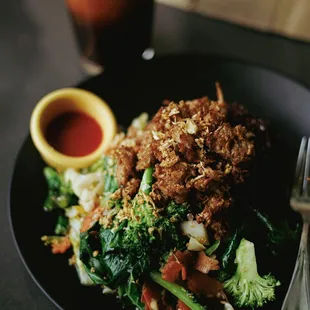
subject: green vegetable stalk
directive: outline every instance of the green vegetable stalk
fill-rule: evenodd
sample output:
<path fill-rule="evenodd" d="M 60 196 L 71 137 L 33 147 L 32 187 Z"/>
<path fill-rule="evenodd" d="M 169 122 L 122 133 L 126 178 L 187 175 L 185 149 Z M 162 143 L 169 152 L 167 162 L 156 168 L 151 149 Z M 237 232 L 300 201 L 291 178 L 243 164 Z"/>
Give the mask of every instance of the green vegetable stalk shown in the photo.
<path fill-rule="evenodd" d="M 253 308 L 261 307 L 266 303 L 275 299 L 275 287 L 281 284 L 271 274 L 263 276 L 265 277 L 260 277 L 257 270 L 257 265 L 255 253 L 254 244 L 246 239 L 242 239 L 236 253 L 236 258 L 235 262 L 237 265 L 237 269 L 235 275 L 230 279 L 224 282 L 224 289 L 231 294 L 234 299 L 235 304 L 239 307 L 248 307 Z"/>
<path fill-rule="evenodd" d="M 220 245 L 220 240 L 218 240 L 214 242 L 210 247 L 205 250 L 205 252 L 207 256 L 211 256 L 218 248 Z"/>
<path fill-rule="evenodd" d="M 141 189 L 147 196 L 151 192 L 152 186 L 153 175 L 154 169 L 151 167 L 146 169 L 143 175 L 140 187 L 140 191 Z"/>
<path fill-rule="evenodd" d="M 195 301 L 193 295 L 185 289 L 182 287 L 174 283 L 170 283 L 170 282 L 164 280 L 159 272 L 155 271 L 151 271 L 150 276 L 152 280 L 164 288 L 179 299 L 185 304 L 192 310 L 203 310 L 207 309 Z"/>

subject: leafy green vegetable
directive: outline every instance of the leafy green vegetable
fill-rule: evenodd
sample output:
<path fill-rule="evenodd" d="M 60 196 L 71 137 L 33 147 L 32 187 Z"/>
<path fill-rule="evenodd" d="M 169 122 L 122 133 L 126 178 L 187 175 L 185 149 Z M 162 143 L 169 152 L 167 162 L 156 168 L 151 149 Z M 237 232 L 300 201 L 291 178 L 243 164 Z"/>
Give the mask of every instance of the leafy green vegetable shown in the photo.
<path fill-rule="evenodd" d="M 55 229 L 55 233 L 58 235 L 66 235 L 68 232 L 69 225 L 69 221 L 67 217 L 63 215 L 59 215 L 57 219 L 57 221 Z"/>
<path fill-rule="evenodd" d="M 236 259 L 237 269 L 233 277 L 224 282 L 224 289 L 231 294 L 234 299 L 235 304 L 239 307 L 248 307 L 253 308 L 262 307 L 266 302 L 274 300 L 275 296 L 275 287 L 281 284 L 270 274 L 263 277 L 260 277 L 258 273 L 254 245 L 253 243 L 243 238 L 236 252 Z"/>
<path fill-rule="evenodd" d="M 122 249 L 123 226 L 127 223 L 123 222 L 114 232 L 112 229 L 100 229 L 99 225 L 97 225 L 86 232 L 81 233 L 80 252 L 80 258 L 84 265 L 91 279 L 97 284 L 103 284 L 108 286 L 114 288 L 125 279 L 129 276 L 128 271 L 130 264 L 134 264 L 134 262 L 130 256 L 126 255 L 126 250 Z"/>
<path fill-rule="evenodd" d="M 118 183 L 116 177 L 116 162 L 112 157 L 106 156 L 102 156 L 99 160 L 89 167 L 81 170 L 82 174 L 87 174 L 97 172 L 102 172 L 102 174 L 104 181 L 104 186 L 102 204 L 109 202 L 109 199 L 112 193 L 113 194 L 118 188 Z"/>
<path fill-rule="evenodd" d="M 146 201 L 146 194 L 152 181 L 152 167 L 145 171 L 140 188 L 140 194 L 132 201 L 134 216 L 130 221 L 126 219 L 119 223 L 116 219 L 112 228 L 107 229 L 98 225 L 87 232 L 81 235 L 80 254 L 80 258 L 84 264 L 91 278 L 98 284 L 104 284 L 112 288 L 117 287 L 117 285 L 127 280 L 131 277 L 138 278 L 145 270 L 149 269 L 151 253 L 149 252 L 151 248 L 150 245 L 154 239 L 151 229 L 157 219 L 153 212 L 154 208 L 150 203 Z"/>
<path fill-rule="evenodd" d="M 120 285 L 118 289 L 118 293 L 121 298 L 126 300 L 127 299 L 130 303 L 138 308 L 138 309 L 142 310 L 146 309 L 144 305 L 141 301 L 141 290 L 140 286 L 135 283 L 134 279 L 131 275 L 127 283 Z"/>
<path fill-rule="evenodd" d="M 118 184 L 116 176 L 116 161 L 111 158 L 107 156 L 104 156 L 100 161 L 102 166 L 101 167 L 103 170 L 104 186 L 102 202 L 101 202 L 103 205 L 107 203 L 111 204 L 115 204 L 115 201 L 111 201 L 110 197 L 118 188 Z"/>
<path fill-rule="evenodd" d="M 267 231 L 268 235 L 268 240 L 267 247 L 269 248 L 273 255 L 277 255 L 281 251 L 292 247 L 292 245 L 297 244 L 300 236 L 301 227 L 298 223 L 294 229 L 290 227 L 287 221 L 283 221 L 278 224 L 279 225 L 275 225 L 269 220 L 268 216 L 262 213 L 256 209 L 251 209 L 255 215 Z"/>
<path fill-rule="evenodd" d="M 125 230 L 123 229 L 127 221 L 124 221 L 118 230 L 114 231 L 111 229 L 101 229 L 99 234 L 95 229 L 81 234 L 80 253 L 80 258 L 84 265 L 91 279 L 97 284 L 104 284 L 112 288 L 116 288 L 120 284 L 130 277 L 130 274 L 135 275 L 136 278 L 145 270 L 149 268 L 149 257 L 147 253 L 140 248 L 137 248 L 137 252 L 133 252 L 131 248 L 127 248 L 123 245 L 123 241 Z"/>
<path fill-rule="evenodd" d="M 235 271 L 236 268 L 234 262 L 236 250 L 237 249 L 240 242 L 240 239 L 241 229 L 236 229 L 234 233 L 230 239 L 229 240 L 224 252 L 221 257 L 220 262 L 221 260 L 221 267 L 218 273 L 218 279 L 222 282 L 226 280 L 231 276 L 232 276 Z"/>
<path fill-rule="evenodd" d="M 205 250 L 206 255 L 209 256 L 213 254 L 218 248 L 219 247 L 221 242 L 219 241 L 221 240 L 216 240 L 210 247 Z"/>
<path fill-rule="evenodd" d="M 192 310 L 202 310 L 207 308 L 205 307 L 204 307 L 195 301 L 193 294 L 177 284 L 169 282 L 164 280 L 159 272 L 155 271 L 151 271 L 150 274 L 151 279 L 158 284 L 164 288 L 179 299 L 184 303 Z"/>
<path fill-rule="evenodd" d="M 144 171 L 139 191 L 135 198 L 130 203 L 130 212 L 125 214 L 121 221 L 119 218 L 115 218 L 111 227 L 107 228 L 99 225 L 96 225 L 88 231 L 81 234 L 80 253 L 80 259 L 84 264 L 86 270 L 93 281 L 98 284 L 103 284 L 108 286 L 114 288 L 123 283 L 133 283 L 151 269 L 151 265 L 155 262 L 158 269 L 160 259 L 167 250 L 170 251 L 176 247 L 186 245 L 186 238 L 178 231 L 179 227 L 179 223 L 172 221 L 161 215 L 147 194 L 151 191 L 153 168 L 149 168 Z M 129 293 L 127 286 L 127 291 L 123 289 L 123 291 Z"/>
<path fill-rule="evenodd" d="M 43 171 L 45 177 L 47 182 L 48 188 L 48 195 L 46 201 L 45 199 L 44 208 L 47 212 L 57 208 L 65 208 L 69 206 L 77 204 L 77 198 L 74 194 L 72 190 L 71 185 L 66 183 L 62 175 L 52 168 L 46 166 Z"/>
<path fill-rule="evenodd" d="M 239 230 L 237 229 L 234 233 L 223 255 L 222 256 L 221 260 L 223 268 L 226 268 L 229 264 L 234 258 L 235 252 L 239 244 Z"/>

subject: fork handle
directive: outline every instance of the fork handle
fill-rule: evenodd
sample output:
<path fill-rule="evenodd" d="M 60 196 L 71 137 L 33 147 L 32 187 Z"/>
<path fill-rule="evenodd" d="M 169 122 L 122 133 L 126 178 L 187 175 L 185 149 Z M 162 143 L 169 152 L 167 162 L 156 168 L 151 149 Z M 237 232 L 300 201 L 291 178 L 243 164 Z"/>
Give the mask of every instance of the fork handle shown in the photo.
<path fill-rule="evenodd" d="M 308 221 L 304 222 L 302 232 L 298 254 L 293 275 L 291 281 L 290 285 L 285 298 L 281 310 L 310 310 L 310 303 L 309 270 L 309 247 L 308 243 L 309 225 Z"/>

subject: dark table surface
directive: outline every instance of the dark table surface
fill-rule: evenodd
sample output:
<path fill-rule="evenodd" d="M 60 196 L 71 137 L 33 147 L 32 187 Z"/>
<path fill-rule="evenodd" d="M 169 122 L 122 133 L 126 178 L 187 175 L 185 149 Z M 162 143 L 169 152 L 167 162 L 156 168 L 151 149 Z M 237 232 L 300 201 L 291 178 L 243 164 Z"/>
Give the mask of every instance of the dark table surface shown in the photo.
<path fill-rule="evenodd" d="M 0 14 L 0 139 L 2 143 L 0 150 L 0 197 L 1 201 L 0 218 L 0 309 L 25 309 L 30 310 L 56 309 L 35 284 L 25 269 L 15 249 L 8 222 L 7 205 L 8 182 L 17 152 L 24 138 L 27 134 L 30 114 L 36 103 L 43 95 L 57 88 L 74 85 L 87 77 L 81 68 L 78 53 L 68 17 L 64 8 L 64 0 L 43 1 L 39 0 L 14 0 L 2 2 Z M 234 57 L 280 71 L 310 86 L 310 44 L 290 40 L 277 36 L 263 34 L 225 23 L 212 20 L 196 15 L 182 12 L 159 4 L 156 10 L 154 33 L 154 43 L 157 55 L 185 52 L 208 53 Z M 25 204 L 20 207 L 30 208 L 25 197 Z"/>

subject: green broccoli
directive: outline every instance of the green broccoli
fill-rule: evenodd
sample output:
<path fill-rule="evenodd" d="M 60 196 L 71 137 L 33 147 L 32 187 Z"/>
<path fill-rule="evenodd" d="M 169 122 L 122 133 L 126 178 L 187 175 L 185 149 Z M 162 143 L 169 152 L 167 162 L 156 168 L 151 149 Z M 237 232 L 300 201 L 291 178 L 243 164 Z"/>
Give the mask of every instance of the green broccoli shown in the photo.
<path fill-rule="evenodd" d="M 130 277 L 135 280 L 149 271 L 152 263 L 159 265 L 160 258 L 168 250 L 170 251 L 176 247 L 178 248 L 186 245 L 186 238 L 178 231 L 180 223 L 171 221 L 160 214 L 160 209 L 156 208 L 149 196 L 152 187 L 153 177 L 153 168 L 147 168 L 144 172 L 138 194 L 134 198 L 130 203 L 130 210 L 124 213 L 121 205 L 119 213 L 122 213 L 122 217 L 115 216 L 112 226 L 108 228 L 98 225 L 96 225 L 87 232 L 81 234 L 80 253 L 80 259 L 84 264 L 86 270 L 95 283 L 105 285 L 114 288 L 125 281 Z M 94 251 L 96 254 L 95 258 L 93 255 Z"/>
<path fill-rule="evenodd" d="M 62 175 L 52 168 L 46 166 L 43 171 L 45 177 L 47 182 L 48 188 L 48 196 L 45 201 L 44 208 L 46 211 L 50 211 L 56 208 L 65 208 L 69 206 L 77 204 L 78 199 L 74 194 L 70 184 L 66 183 Z"/>
<path fill-rule="evenodd" d="M 186 204 L 178 205 L 174 202 L 170 202 L 167 208 L 165 217 L 152 203 L 148 198 L 150 192 L 152 187 L 152 180 L 153 168 L 147 168 L 144 173 L 142 179 L 139 192 L 132 202 L 134 216 L 129 222 L 124 234 L 124 241 L 127 245 L 128 248 L 135 248 L 144 241 L 143 248 L 147 247 L 149 248 L 154 247 L 157 251 L 161 250 L 173 249 L 174 247 L 181 248 L 186 245 L 186 238 L 181 234 L 178 221 L 180 221 L 187 213 L 187 208 Z"/>
<path fill-rule="evenodd" d="M 159 272 L 155 271 L 151 271 L 150 276 L 152 280 L 164 288 L 179 299 L 191 309 L 194 310 L 203 310 L 208 308 L 201 306 L 196 300 L 195 301 L 194 295 L 179 285 L 174 283 L 169 282 L 164 280 Z"/>
<path fill-rule="evenodd" d="M 124 243 L 130 248 L 135 247 L 143 241 L 147 244 L 152 242 L 156 238 L 154 237 L 155 229 L 155 223 L 157 219 L 156 209 L 148 200 L 148 196 L 151 190 L 152 184 L 152 180 L 153 168 L 147 168 L 144 173 L 142 179 L 140 187 L 139 192 L 133 200 L 132 202 L 133 216 L 130 221 L 129 220 L 124 235 Z"/>
<path fill-rule="evenodd" d="M 188 204 L 184 203 L 182 204 L 178 204 L 173 201 L 170 201 L 167 206 L 165 212 L 166 210 L 166 217 L 168 217 L 170 221 L 175 222 L 183 220 L 185 220 L 188 213 L 189 213 Z"/>
<path fill-rule="evenodd" d="M 300 228 L 299 222 L 293 230 L 286 221 L 282 221 L 276 226 L 269 220 L 268 216 L 262 213 L 256 209 L 252 209 L 253 212 L 258 219 L 267 230 L 268 236 L 268 240 L 267 247 L 269 248 L 273 255 L 277 255 L 280 250 L 284 250 L 294 244 L 298 244 L 298 239 L 300 235 Z"/>
<path fill-rule="evenodd" d="M 224 289 L 233 296 L 235 304 L 239 307 L 248 307 L 253 308 L 262 307 L 264 303 L 275 299 L 275 287 L 281 284 L 270 274 L 263 277 L 260 277 L 258 273 L 254 245 L 253 243 L 243 238 L 236 252 L 236 258 L 235 263 L 237 264 L 237 268 L 236 272 L 232 278 L 224 282 Z"/>

